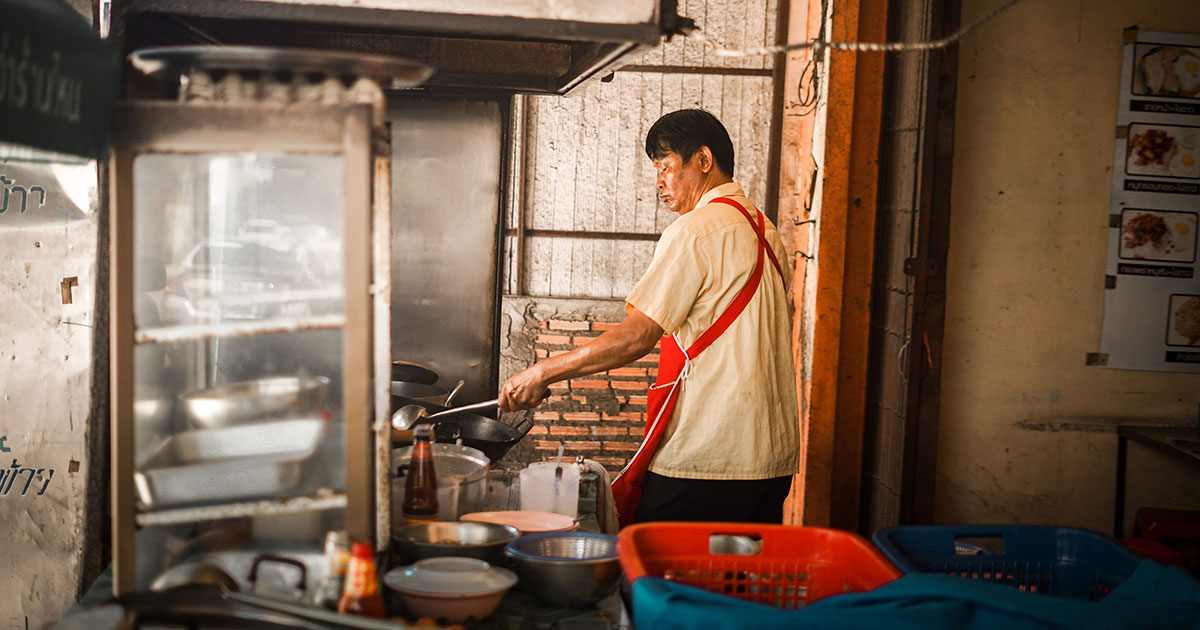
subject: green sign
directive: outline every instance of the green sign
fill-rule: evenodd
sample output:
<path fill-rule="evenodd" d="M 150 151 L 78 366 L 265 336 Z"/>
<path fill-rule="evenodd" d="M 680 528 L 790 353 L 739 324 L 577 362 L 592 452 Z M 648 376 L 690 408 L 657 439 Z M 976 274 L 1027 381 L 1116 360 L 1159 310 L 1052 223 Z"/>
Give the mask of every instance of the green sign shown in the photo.
<path fill-rule="evenodd" d="M 85 18 L 63 0 L 0 0 L 0 141 L 97 159 L 106 157 L 109 144 L 112 106 L 118 94 L 121 65 L 117 47 L 100 38 Z"/>

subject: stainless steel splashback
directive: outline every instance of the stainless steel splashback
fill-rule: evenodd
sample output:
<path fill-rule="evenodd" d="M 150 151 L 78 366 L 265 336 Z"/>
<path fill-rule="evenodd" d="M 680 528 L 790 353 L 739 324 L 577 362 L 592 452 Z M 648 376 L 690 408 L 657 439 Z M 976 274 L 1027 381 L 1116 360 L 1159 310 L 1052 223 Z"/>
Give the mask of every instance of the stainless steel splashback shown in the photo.
<path fill-rule="evenodd" d="M 427 364 L 440 374 L 439 385 L 450 389 L 461 378 L 467 383 L 455 399 L 466 404 L 496 396 L 496 324 L 498 313 L 497 272 L 498 224 L 501 198 L 503 110 L 497 100 L 450 98 L 410 98 L 394 100 L 388 111 L 392 129 L 392 358 Z"/>

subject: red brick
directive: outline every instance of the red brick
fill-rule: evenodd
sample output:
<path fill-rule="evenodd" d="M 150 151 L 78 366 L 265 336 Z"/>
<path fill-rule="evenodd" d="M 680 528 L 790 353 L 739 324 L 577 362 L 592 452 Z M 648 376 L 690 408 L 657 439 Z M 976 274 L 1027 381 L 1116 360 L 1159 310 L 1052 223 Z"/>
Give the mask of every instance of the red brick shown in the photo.
<path fill-rule="evenodd" d="M 606 467 L 606 470 L 609 474 L 610 478 L 615 476 L 619 470 L 623 468 L 628 458 L 620 457 L 610 457 L 598 456 L 593 459 L 595 461 Z"/>
<path fill-rule="evenodd" d="M 628 402 L 629 404 L 636 405 L 643 405 L 643 406 L 647 404 L 647 396 L 630 396 Z"/>
<path fill-rule="evenodd" d="M 564 354 L 565 354 L 572 351 L 570 350 L 553 350 L 549 352 L 549 356 L 552 357 Z"/>
<path fill-rule="evenodd" d="M 590 323 L 586 321 L 552 320 L 549 320 L 547 323 L 549 329 L 554 330 L 577 331 L 586 331 L 590 330 Z"/>
<path fill-rule="evenodd" d="M 554 411 L 535 411 L 533 414 L 533 420 L 541 422 L 542 421 L 553 421 L 559 419 L 559 413 Z"/>
<path fill-rule="evenodd" d="M 546 345 L 566 345 L 570 344 L 571 340 L 569 336 L 563 335 L 538 334 L 535 338 L 535 343 Z"/>
<path fill-rule="evenodd" d="M 600 450 L 602 444 L 598 441 L 568 441 L 564 443 L 567 449 L 580 450 Z"/>
<path fill-rule="evenodd" d="M 657 378 L 658 372 L 658 367 L 651 367 L 646 370 L 648 376 L 652 378 Z"/>
<path fill-rule="evenodd" d="M 573 379 L 568 382 L 572 390 L 573 389 L 608 389 L 609 385 L 607 381 L 599 380 L 587 380 Z"/>
<path fill-rule="evenodd" d="M 602 451 L 636 451 L 639 447 L 641 443 L 631 442 L 619 442 L 613 441 L 609 442 L 604 442 Z"/>
<path fill-rule="evenodd" d="M 572 338 L 572 344 L 578 347 L 581 346 L 585 346 L 589 344 L 595 340 L 595 337 L 581 336 L 577 335 Z"/>
<path fill-rule="evenodd" d="M 620 323 L 602 322 L 592 322 L 592 330 L 599 331 L 606 331 L 614 329 L 620 325 Z"/>
<path fill-rule="evenodd" d="M 626 435 L 628 431 L 623 427 L 601 426 L 594 426 L 590 428 L 592 435 L 605 435 L 609 436 L 616 435 Z"/>
<path fill-rule="evenodd" d="M 645 416 L 644 412 L 622 412 L 618 414 L 622 419 L 627 420 L 632 420 L 637 421 L 644 420 Z"/>
<path fill-rule="evenodd" d="M 559 441 L 535 440 L 535 448 L 539 450 L 544 450 L 548 449 L 555 450 L 557 449 L 560 443 Z"/>
<path fill-rule="evenodd" d="M 551 435 L 589 435 L 588 427 L 555 425 L 548 428 Z"/>
<path fill-rule="evenodd" d="M 633 381 L 615 380 L 610 382 L 611 388 L 619 390 L 647 390 L 647 384 L 642 381 Z"/>
<path fill-rule="evenodd" d="M 615 415 L 604 413 L 602 416 L 602 420 L 607 421 L 622 421 L 627 420 L 627 418 L 623 418 L 619 415 Z"/>
<path fill-rule="evenodd" d="M 640 437 L 638 438 L 644 437 L 645 431 L 645 426 L 639 427 L 632 427 L 628 429 L 629 435 L 634 435 Z"/>
<path fill-rule="evenodd" d="M 531 435 L 547 435 L 547 427 L 539 425 L 535 425 L 530 428 L 528 433 Z"/>
<path fill-rule="evenodd" d="M 647 372 L 646 368 L 623 367 L 614 369 L 608 371 L 607 374 L 611 376 L 625 376 L 644 377 Z"/>
<path fill-rule="evenodd" d="M 563 420 L 572 421 L 596 421 L 600 420 L 600 414 L 597 412 L 567 412 L 562 414 Z"/>
<path fill-rule="evenodd" d="M 548 357 L 548 352 L 544 349 L 535 349 L 535 357 L 539 359 L 543 359 Z"/>

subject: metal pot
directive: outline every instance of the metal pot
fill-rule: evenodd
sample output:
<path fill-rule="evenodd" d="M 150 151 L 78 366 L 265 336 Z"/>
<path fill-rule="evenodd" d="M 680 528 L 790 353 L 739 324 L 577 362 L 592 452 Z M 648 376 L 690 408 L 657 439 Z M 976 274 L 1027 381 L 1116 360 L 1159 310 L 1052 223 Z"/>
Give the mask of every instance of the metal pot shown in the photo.
<path fill-rule="evenodd" d="M 458 515 L 483 510 L 487 497 L 487 476 L 490 460 L 481 450 L 457 444 L 435 443 L 433 447 L 435 471 L 437 475 L 439 506 L 439 521 L 455 521 Z M 391 458 L 393 475 L 391 492 L 392 502 L 392 531 L 395 536 L 404 525 L 402 511 L 405 487 L 405 477 L 411 458 L 412 446 L 393 449 Z"/>

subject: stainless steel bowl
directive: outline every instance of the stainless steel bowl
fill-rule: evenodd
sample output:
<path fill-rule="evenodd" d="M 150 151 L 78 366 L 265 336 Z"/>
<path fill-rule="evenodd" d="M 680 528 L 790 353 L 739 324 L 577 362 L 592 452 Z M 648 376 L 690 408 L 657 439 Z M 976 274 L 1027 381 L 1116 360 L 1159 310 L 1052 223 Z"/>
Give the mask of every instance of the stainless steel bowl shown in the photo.
<path fill-rule="evenodd" d="M 185 394 L 181 397 L 190 420 L 196 428 L 214 428 L 231 426 L 253 421 L 275 419 L 318 412 L 323 404 L 329 379 L 322 377 L 277 376 L 226 384 Z"/>
<path fill-rule="evenodd" d="M 403 563 L 411 563 L 421 559 L 446 556 L 475 558 L 499 565 L 507 564 L 504 550 L 506 545 L 520 536 L 519 531 L 513 527 L 490 523 L 448 521 L 413 524 L 403 527 L 393 537 L 399 548 L 400 558 Z"/>
<path fill-rule="evenodd" d="M 592 606 L 615 591 L 621 575 L 616 548 L 617 537 L 593 532 L 557 532 L 524 536 L 508 544 L 504 553 L 513 561 L 523 587 L 553 605 L 577 608 Z"/>

